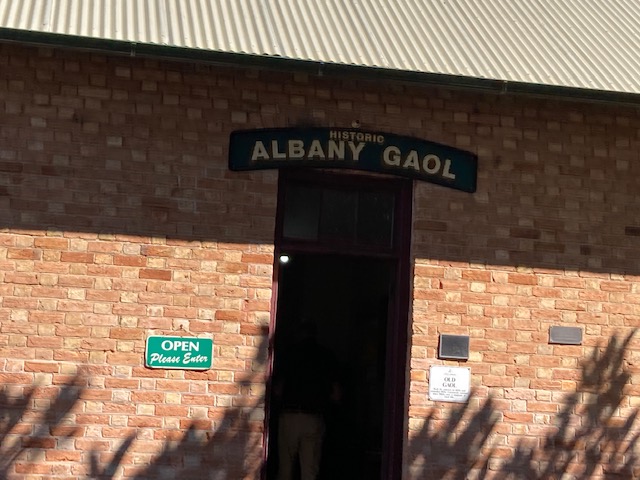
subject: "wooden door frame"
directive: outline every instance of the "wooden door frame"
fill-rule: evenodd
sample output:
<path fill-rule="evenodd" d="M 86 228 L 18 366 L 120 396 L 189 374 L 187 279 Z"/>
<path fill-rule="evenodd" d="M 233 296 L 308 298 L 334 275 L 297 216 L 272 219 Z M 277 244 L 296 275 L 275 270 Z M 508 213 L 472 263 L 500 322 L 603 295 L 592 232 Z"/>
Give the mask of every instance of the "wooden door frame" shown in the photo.
<path fill-rule="evenodd" d="M 383 423 L 383 448 L 381 480 L 400 480 L 402 473 L 402 465 L 406 411 L 406 395 L 408 360 L 408 339 L 411 273 L 410 262 L 410 250 L 412 223 L 412 202 L 413 188 L 412 181 L 393 177 L 338 173 L 327 173 L 316 170 L 280 170 L 278 185 L 278 201 L 276 219 L 274 260 L 266 383 L 262 480 L 266 479 L 269 448 L 269 439 L 271 400 L 271 378 L 273 371 L 274 346 L 279 289 L 280 267 L 279 259 L 284 250 L 288 253 L 305 253 L 357 255 L 374 258 L 387 258 L 395 262 L 395 279 L 394 292 L 387 324 L 387 346 L 385 363 L 390 375 L 385 375 L 385 392 L 395 393 L 387 396 L 388 402 Z M 376 185 L 396 193 L 396 200 L 393 233 L 393 248 L 388 251 L 346 248 L 339 244 L 331 246 L 286 240 L 282 238 L 286 185 L 294 181 L 302 181 L 324 186 L 353 184 L 372 186 Z"/>

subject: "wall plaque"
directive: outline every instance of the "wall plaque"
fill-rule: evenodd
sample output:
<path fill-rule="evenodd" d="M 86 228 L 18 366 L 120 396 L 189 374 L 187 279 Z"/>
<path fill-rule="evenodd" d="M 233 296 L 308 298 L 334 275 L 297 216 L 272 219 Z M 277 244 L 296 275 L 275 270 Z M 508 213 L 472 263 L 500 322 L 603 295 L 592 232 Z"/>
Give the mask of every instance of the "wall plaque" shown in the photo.
<path fill-rule="evenodd" d="M 464 335 L 440 334 L 439 351 L 439 358 L 444 359 L 449 359 L 468 360 L 469 356 L 469 335 Z"/>
<path fill-rule="evenodd" d="M 582 344 L 582 334 L 583 336 L 582 328 L 578 327 L 550 326 L 549 342 L 554 344 L 578 345 Z"/>
<path fill-rule="evenodd" d="M 434 365 L 430 367 L 429 382 L 429 399 L 435 401 L 456 402 L 463 403 L 468 400 L 470 393 L 470 369 L 465 367 L 453 367 L 438 365 Z"/>

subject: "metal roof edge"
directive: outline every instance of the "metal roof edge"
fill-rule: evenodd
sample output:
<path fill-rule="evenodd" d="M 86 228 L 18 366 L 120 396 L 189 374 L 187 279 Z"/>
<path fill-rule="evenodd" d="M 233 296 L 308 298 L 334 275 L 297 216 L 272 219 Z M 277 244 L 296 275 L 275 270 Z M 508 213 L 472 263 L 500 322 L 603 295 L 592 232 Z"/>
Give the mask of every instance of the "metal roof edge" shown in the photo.
<path fill-rule="evenodd" d="M 125 56 L 180 61 L 190 60 L 210 64 L 246 67 L 256 67 L 280 70 L 300 71 L 317 75 L 344 75 L 369 80 L 387 80 L 468 90 L 479 90 L 500 94 L 516 94 L 547 98 L 551 97 L 577 101 L 625 104 L 632 106 L 640 106 L 640 94 L 633 93 L 521 82 L 427 72 L 421 72 L 381 68 L 351 64 L 325 63 L 317 61 L 282 57 L 190 48 L 89 37 L 0 27 L 0 42 L 12 42 L 36 46 L 46 46 L 117 54 Z"/>

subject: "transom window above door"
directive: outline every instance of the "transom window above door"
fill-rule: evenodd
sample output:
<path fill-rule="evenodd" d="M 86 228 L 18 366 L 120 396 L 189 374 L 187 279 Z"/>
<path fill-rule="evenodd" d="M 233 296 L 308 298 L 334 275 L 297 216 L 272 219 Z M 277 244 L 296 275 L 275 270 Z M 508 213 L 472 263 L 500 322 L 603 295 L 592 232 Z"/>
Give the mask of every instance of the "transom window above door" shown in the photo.
<path fill-rule="evenodd" d="M 314 242 L 335 242 L 346 245 L 375 247 L 385 249 L 392 249 L 393 245 L 396 196 L 394 191 L 386 189 L 364 188 L 353 185 L 322 185 L 293 182 L 287 185 L 285 193 L 285 207 L 282 233 L 284 239 Z"/>

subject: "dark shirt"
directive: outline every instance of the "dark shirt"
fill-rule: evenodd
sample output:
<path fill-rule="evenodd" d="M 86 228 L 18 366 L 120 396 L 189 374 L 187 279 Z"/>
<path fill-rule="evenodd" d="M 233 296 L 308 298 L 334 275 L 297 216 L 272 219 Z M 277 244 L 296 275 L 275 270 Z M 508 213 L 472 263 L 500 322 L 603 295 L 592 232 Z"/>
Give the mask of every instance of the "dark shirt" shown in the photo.
<path fill-rule="evenodd" d="M 296 411 L 305 413 L 320 414 L 324 413 L 330 401 L 332 385 L 335 379 L 330 353 L 312 340 L 308 340 L 295 345 L 283 353 L 276 375 L 276 387 L 280 392 L 282 410 L 287 411 Z"/>

